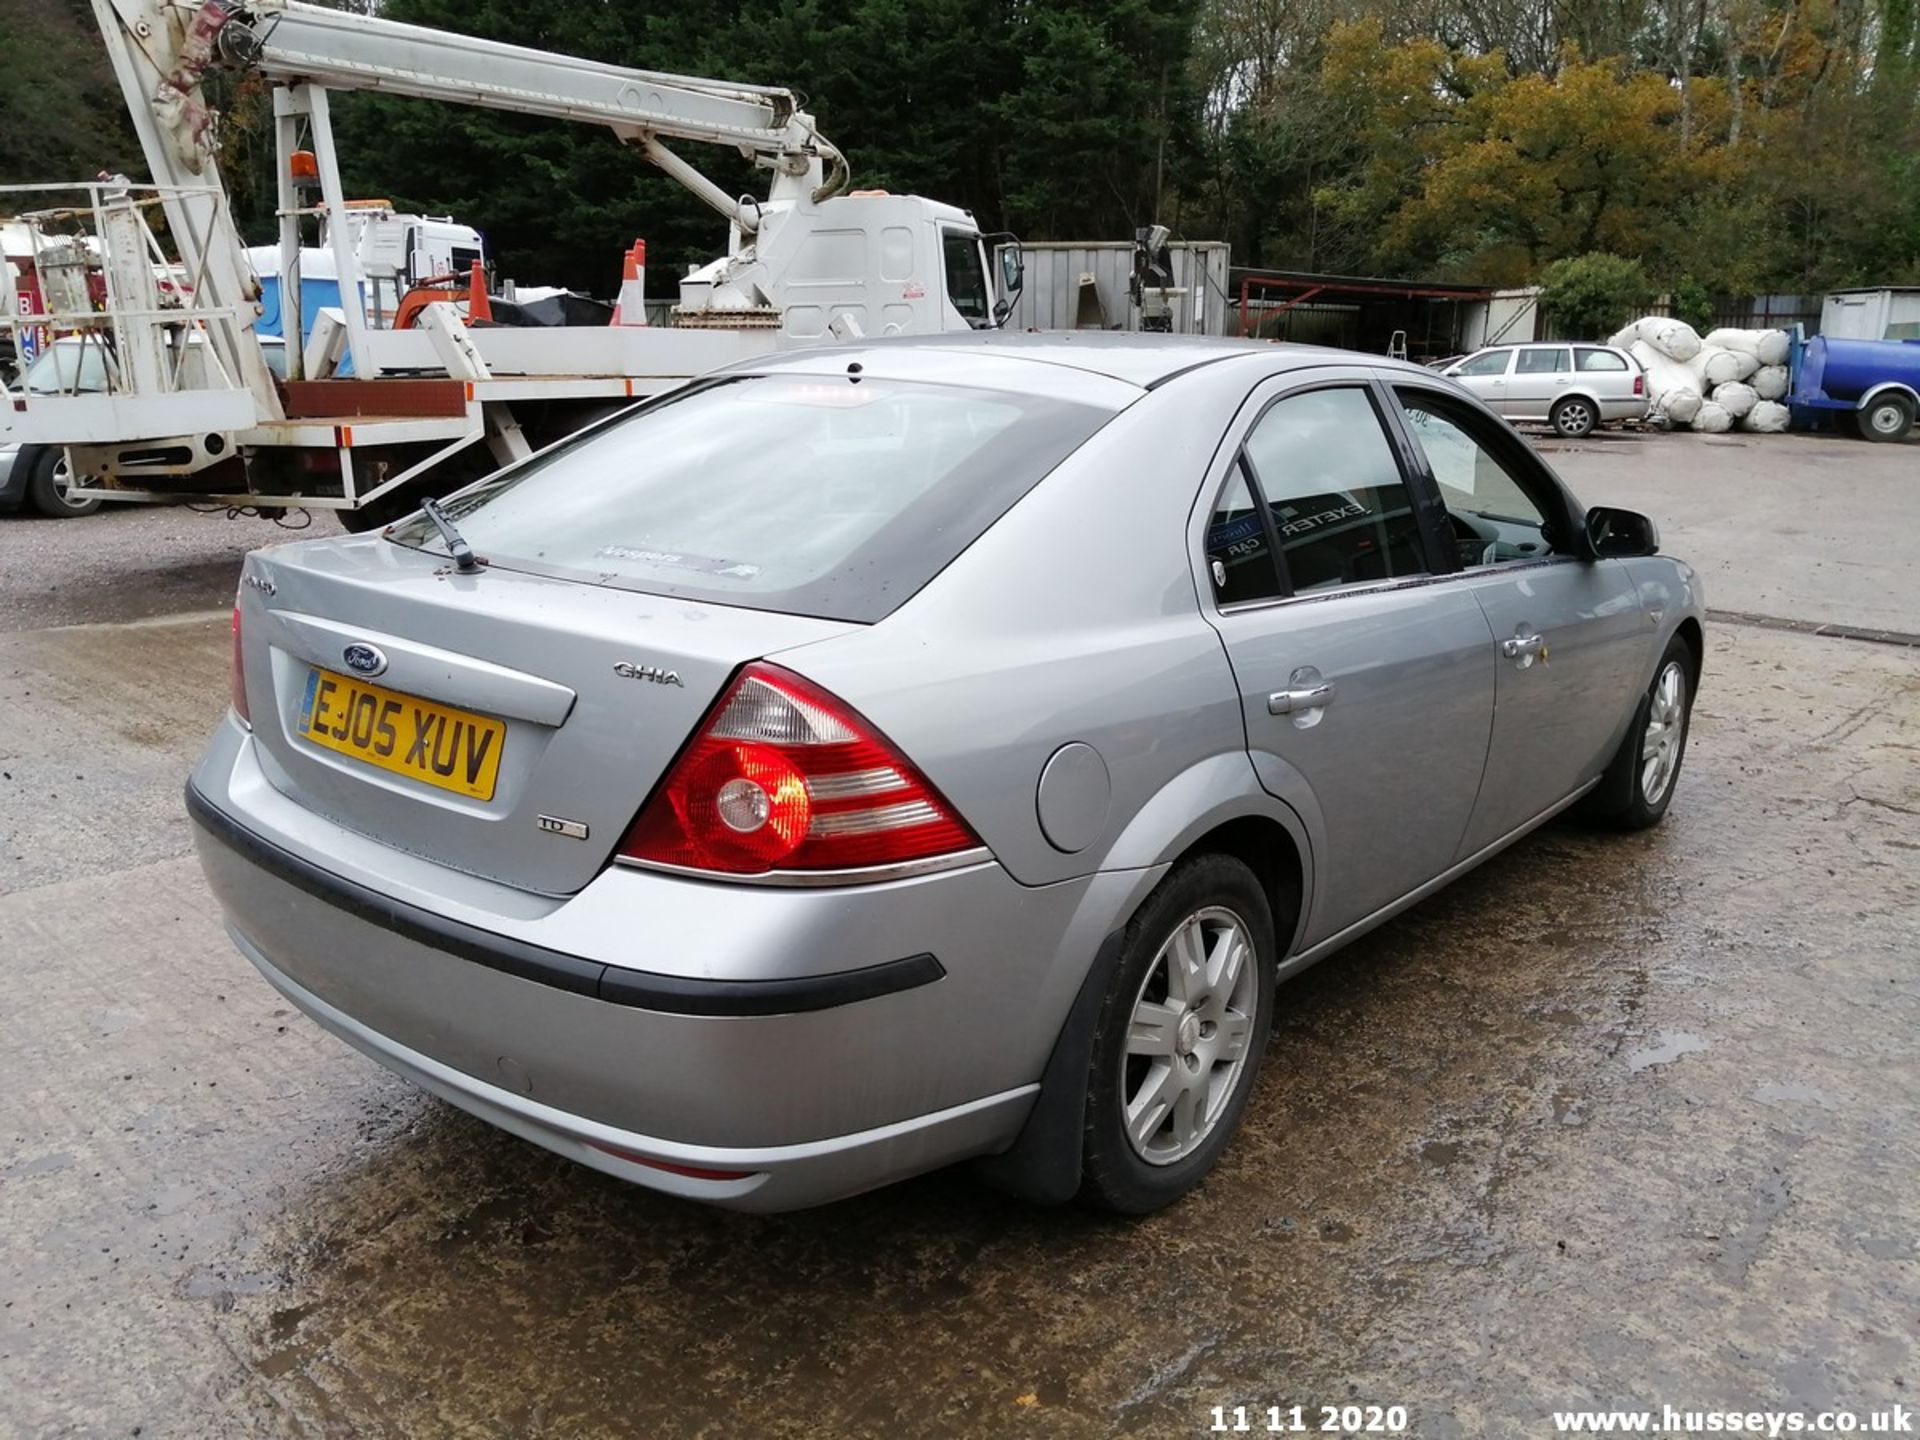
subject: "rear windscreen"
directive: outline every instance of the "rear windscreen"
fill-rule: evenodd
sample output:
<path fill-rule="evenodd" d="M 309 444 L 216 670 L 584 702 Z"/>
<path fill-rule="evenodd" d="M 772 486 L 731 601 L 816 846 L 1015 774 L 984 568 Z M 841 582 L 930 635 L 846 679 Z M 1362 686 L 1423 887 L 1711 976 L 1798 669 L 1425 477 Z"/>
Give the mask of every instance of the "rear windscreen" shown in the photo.
<path fill-rule="evenodd" d="M 852 621 L 878 621 L 914 594 L 1113 415 L 1106 409 L 1029 394 L 869 378 L 759 376 L 697 384 L 553 450 L 446 503 L 443 511 L 487 564 L 673 596 Z M 440 537 L 425 517 L 415 516 L 389 532 L 398 543 L 439 552 Z"/>

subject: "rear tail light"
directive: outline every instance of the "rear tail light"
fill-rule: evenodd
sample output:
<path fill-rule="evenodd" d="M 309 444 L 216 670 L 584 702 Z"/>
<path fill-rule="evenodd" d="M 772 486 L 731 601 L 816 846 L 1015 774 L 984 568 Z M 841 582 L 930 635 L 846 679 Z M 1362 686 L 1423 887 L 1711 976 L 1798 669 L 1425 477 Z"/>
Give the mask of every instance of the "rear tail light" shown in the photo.
<path fill-rule="evenodd" d="M 1633 381 L 1633 396 L 1638 397 L 1645 395 L 1645 376 L 1643 372 L 1636 372 Z"/>
<path fill-rule="evenodd" d="M 618 852 L 627 861 L 732 875 L 859 870 L 953 857 L 978 848 L 980 841 L 924 777 L 863 718 L 831 694 L 780 667 L 758 662 L 741 671 L 635 820 Z"/>
<path fill-rule="evenodd" d="M 247 700 L 244 669 L 242 626 L 240 605 L 236 603 L 233 609 L 231 621 L 232 641 L 232 705 L 239 718 L 250 726 L 250 714 Z"/>

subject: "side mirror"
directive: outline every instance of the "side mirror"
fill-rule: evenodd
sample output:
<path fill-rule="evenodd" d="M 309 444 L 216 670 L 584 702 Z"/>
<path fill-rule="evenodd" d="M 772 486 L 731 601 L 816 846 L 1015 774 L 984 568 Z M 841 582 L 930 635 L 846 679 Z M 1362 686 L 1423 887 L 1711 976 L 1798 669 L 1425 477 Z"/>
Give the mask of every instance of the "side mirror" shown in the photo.
<path fill-rule="evenodd" d="M 1585 528 L 1591 558 L 1621 558 L 1653 555 L 1659 551 L 1659 533 L 1654 521 L 1641 513 L 1610 507 L 1594 507 L 1587 512 Z"/>
<path fill-rule="evenodd" d="M 1010 310 L 1013 302 L 1024 290 L 1024 255 L 1017 241 L 1005 244 L 999 249 L 1000 287 L 1004 302 Z"/>

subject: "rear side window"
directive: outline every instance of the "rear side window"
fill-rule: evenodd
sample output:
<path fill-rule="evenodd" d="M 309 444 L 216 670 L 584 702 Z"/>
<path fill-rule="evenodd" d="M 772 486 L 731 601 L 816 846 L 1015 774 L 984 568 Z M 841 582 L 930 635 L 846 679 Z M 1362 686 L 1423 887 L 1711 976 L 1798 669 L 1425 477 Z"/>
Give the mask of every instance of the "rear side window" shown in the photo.
<path fill-rule="evenodd" d="M 1568 369 L 1568 351 L 1562 348 L 1519 350 L 1516 368 L 1516 374 L 1540 374 L 1564 372 Z"/>
<path fill-rule="evenodd" d="M 910 597 L 1112 416 L 1109 410 L 1037 395 L 865 378 L 741 377 L 687 388 L 479 486 L 444 507 L 467 539 L 492 565 L 665 595 L 851 621 L 878 621 Z M 420 516 L 390 532 L 398 543 L 438 550 L 437 532 Z"/>
<path fill-rule="evenodd" d="M 1245 441 L 1245 452 L 1278 538 L 1284 576 L 1294 594 L 1426 572 L 1419 524 L 1393 451 L 1369 394 L 1361 388 L 1334 388 L 1295 395 L 1278 401 L 1261 417 Z"/>
<path fill-rule="evenodd" d="M 1206 536 L 1206 552 L 1217 602 L 1223 606 L 1272 599 L 1282 593 L 1273 555 L 1267 522 L 1249 488 L 1244 463 L 1237 463 L 1211 515 Z"/>
<path fill-rule="evenodd" d="M 1625 358 L 1611 351 L 1590 349 L 1578 349 L 1576 353 L 1578 370 L 1585 372 L 1624 372 L 1629 368 Z"/>

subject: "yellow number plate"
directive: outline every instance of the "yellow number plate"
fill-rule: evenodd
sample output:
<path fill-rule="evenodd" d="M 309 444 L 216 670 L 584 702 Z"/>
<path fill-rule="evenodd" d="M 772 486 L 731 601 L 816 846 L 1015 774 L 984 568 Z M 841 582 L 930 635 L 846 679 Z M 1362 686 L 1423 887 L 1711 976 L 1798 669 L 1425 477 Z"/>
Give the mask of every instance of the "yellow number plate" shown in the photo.
<path fill-rule="evenodd" d="M 310 671 L 298 720 L 298 732 L 311 742 L 378 767 L 441 789 L 484 800 L 494 797 L 506 726 L 500 721 L 409 696 L 315 667 Z"/>

